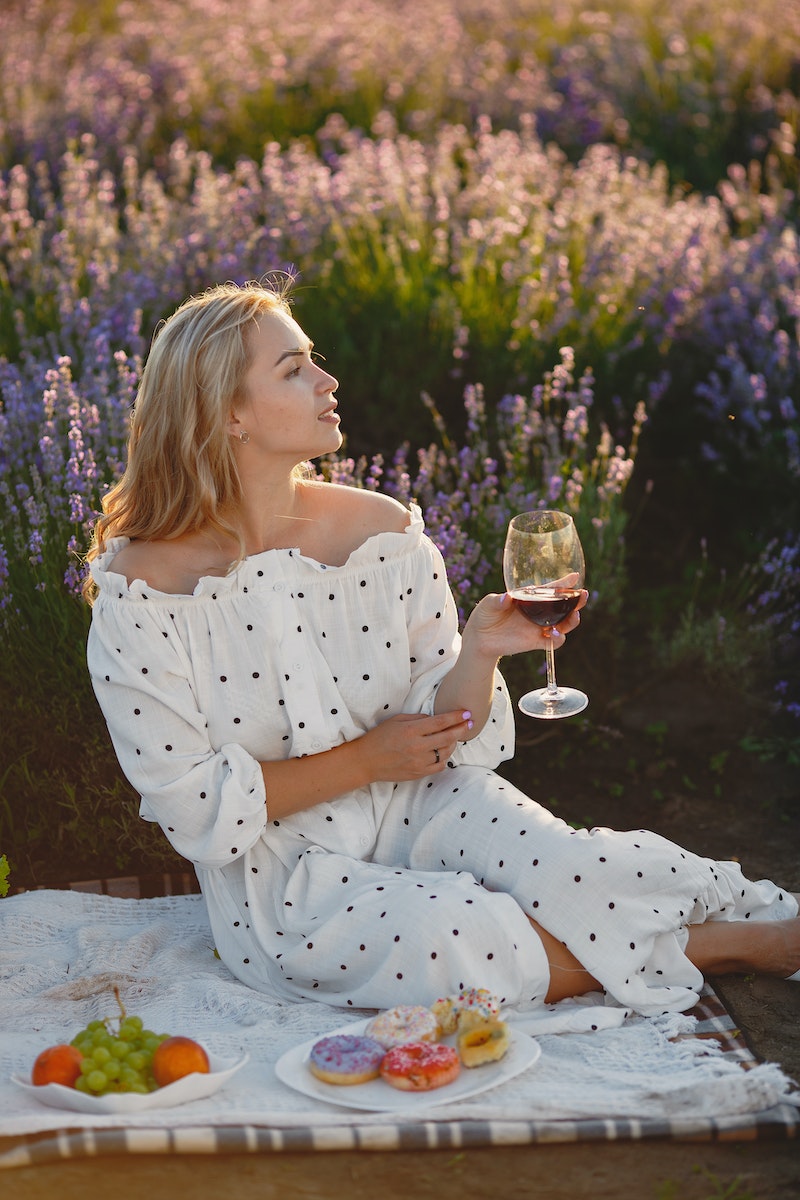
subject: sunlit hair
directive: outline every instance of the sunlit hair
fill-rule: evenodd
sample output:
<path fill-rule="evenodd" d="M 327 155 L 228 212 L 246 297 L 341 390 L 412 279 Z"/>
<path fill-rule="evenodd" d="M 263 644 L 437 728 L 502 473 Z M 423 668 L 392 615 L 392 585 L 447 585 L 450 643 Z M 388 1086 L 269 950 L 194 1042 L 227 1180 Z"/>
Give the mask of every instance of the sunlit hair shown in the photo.
<path fill-rule="evenodd" d="M 202 528 L 215 530 L 239 544 L 241 557 L 244 552 L 241 536 L 224 518 L 237 507 L 243 495 L 229 425 L 235 403 L 242 398 L 243 381 L 250 362 L 250 334 L 263 313 L 289 313 L 289 282 L 222 284 L 187 300 L 157 329 L 136 395 L 125 473 L 103 498 L 103 515 L 97 520 L 87 562 L 102 554 L 110 538 L 121 536 L 145 539 L 171 539 Z M 85 598 L 91 603 L 97 590 L 89 577 L 84 586 Z"/>

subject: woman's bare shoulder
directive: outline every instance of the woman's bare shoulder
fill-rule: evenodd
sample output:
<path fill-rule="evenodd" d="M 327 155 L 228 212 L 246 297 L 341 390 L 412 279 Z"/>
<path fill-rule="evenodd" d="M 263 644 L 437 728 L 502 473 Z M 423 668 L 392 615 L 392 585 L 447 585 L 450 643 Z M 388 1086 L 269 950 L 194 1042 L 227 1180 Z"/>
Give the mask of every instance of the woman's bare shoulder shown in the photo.
<path fill-rule="evenodd" d="M 132 540 L 119 550 L 112 560 L 111 568 L 115 573 L 124 575 L 129 585 L 137 579 L 157 591 L 169 594 L 192 594 L 200 578 L 210 575 L 224 577 L 230 564 L 219 556 L 219 561 L 200 548 L 192 539 L 184 540 Z"/>
<path fill-rule="evenodd" d="M 403 532 L 408 526 L 410 513 L 407 508 L 397 500 L 383 493 L 342 485 L 332 485 L 340 511 L 347 511 L 355 518 L 370 526 L 372 532 Z"/>
<path fill-rule="evenodd" d="M 409 511 L 403 504 L 386 494 L 341 484 L 315 482 L 312 486 L 314 490 L 314 502 L 323 509 L 336 514 L 337 519 L 346 518 L 370 527 L 370 533 L 389 532 L 403 532 L 409 524 Z"/>
<path fill-rule="evenodd" d="M 317 523 L 314 532 L 309 531 L 309 545 L 313 552 L 322 553 L 322 560 L 343 563 L 351 553 L 370 537 L 387 532 L 406 532 L 411 515 L 405 506 L 387 495 L 345 485 L 314 482 L 307 496 Z M 321 545 L 311 547 L 318 538 Z"/>

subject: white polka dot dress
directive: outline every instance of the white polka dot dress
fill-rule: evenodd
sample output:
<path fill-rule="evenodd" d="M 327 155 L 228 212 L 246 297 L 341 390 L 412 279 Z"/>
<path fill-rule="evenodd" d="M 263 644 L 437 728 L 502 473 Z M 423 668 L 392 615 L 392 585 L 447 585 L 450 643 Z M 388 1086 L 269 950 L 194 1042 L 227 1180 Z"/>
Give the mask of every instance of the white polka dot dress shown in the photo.
<path fill-rule="evenodd" d="M 202 578 L 192 596 L 165 595 L 113 572 L 113 559 L 126 540 L 116 539 L 91 567 L 99 589 L 88 642 L 88 665 L 122 768 L 141 796 L 141 816 L 159 823 L 175 848 L 195 865 L 221 959 L 245 984 L 281 997 L 319 997 L 329 1004 L 362 1008 L 429 1002 L 464 986 L 490 987 L 508 1005 L 524 1009 L 542 1004 L 548 985 L 547 962 L 528 915 L 564 942 L 606 989 L 609 1000 L 645 1013 L 684 1009 L 693 1003 L 702 978 L 682 953 L 687 923 L 704 919 L 767 919 L 794 915 L 796 902 L 768 881 L 748 882 L 735 864 L 702 859 L 648 832 L 573 831 L 492 770 L 513 753 L 513 717 L 503 679 L 498 673 L 492 714 L 480 737 L 459 747 L 444 773 L 414 782 L 380 783 L 278 821 L 271 818 L 259 762 L 320 752 L 356 737 L 394 713 L 432 712 L 437 688 L 459 650 L 457 617 L 440 553 L 425 534 L 421 513 L 414 506 L 407 531 L 371 536 L 343 566 L 327 566 L 290 549 L 252 555 L 226 578 Z"/>

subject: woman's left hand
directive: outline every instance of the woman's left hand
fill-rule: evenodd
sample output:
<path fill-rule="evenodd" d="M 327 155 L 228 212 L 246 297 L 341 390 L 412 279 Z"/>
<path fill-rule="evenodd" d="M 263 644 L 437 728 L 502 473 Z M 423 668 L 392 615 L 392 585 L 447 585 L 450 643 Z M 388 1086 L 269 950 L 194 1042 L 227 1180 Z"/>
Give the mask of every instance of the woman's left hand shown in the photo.
<path fill-rule="evenodd" d="M 497 659 L 507 655 L 545 649 L 548 641 L 552 640 L 555 649 L 564 643 L 566 634 L 577 628 L 580 623 L 580 611 L 588 601 L 588 591 L 583 589 L 576 608 L 558 625 L 551 627 L 540 627 L 525 617 L 508 594 L 489 594 L 482 599 L 471 613 L 464 631 L 464 640 L 474 642 L 475 648 L 483 655 Z"/>

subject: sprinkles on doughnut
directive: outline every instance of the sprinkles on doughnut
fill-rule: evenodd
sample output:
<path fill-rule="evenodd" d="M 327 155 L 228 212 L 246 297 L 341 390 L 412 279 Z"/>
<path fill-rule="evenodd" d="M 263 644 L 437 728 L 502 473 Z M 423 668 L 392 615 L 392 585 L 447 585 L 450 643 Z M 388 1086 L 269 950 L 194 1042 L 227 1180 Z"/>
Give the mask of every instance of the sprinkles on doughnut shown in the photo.
<path fill-rule="evenodd" d="M 380 1043 L 386 1050 L 409 1043 L 432 1042 L 437 1041 L 439 1029 L 437 1018 L 430 1009 L 420 1006 L 406 1006 L 402 1005 L 385 1010 L 370 1021 L 366 1028 L 366 1034 Z"/>
<path fill-rule="evenodd" d="M 310 1052 L 309 1069 L 321 1081 L 336 1085 L 357 1085 L 378 1078 L 385 1050 L 379 1043 L 369 1037 L 345 1034 L 328 1036 L 315 1043 Z"/>
<path fill-rule="evenodd" d="M 440 1036 L 448 1036 L 468 1024 L 498 1020 L 500 1012 L 500 1000 L 486 988 L 470 988 L 437 1000 L 432 1006 L 431 1010 L 436 1018 L 439 1026 Z"/>
<path fill-rule="evenodd" d="M 381 1077 L 390 1085 L 400 1090 L 419 1092 L 432 1090 L 449 1084 L 459 1076 L 461 1064 L 458 1053 L 453 1047 L 440 1044 L 414 1043 L 395 1047 L 385 1054 L 380 1070 Z"/>

